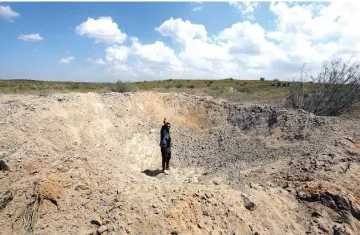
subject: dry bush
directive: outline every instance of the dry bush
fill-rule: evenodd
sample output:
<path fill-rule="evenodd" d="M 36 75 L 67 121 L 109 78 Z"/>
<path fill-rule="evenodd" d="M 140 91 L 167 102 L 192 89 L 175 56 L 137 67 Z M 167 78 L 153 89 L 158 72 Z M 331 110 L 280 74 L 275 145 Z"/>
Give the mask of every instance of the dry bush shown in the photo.
<path fill-rule="evenodd" d="M 323 63 L 320 73 L 315 77 L 311 75 L 311 71 L 306 69 L 305 70 L 305 65 L 301 71 L 300 80 L 292 83 L 289 89 L 289 92 L 286 98 L 286 105 L 291 107 L 308 111 L 320 116 L 337 116 L 349 110 L 352 106 L 360 101 L 360 62 L 352 62 L 352 57 L 349 61 L 345 62 L 340 58 L 334 57 Z"/>

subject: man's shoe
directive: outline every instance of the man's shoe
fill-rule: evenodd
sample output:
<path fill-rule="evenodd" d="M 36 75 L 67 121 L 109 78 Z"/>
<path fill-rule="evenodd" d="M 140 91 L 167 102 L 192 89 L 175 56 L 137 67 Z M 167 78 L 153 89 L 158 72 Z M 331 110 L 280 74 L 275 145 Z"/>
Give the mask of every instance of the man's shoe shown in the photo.
<path fill-rule="evenodd" d="M 168 175 L 168 172 L 165 170 L 163 171 L 165 175 Z"/>
<path fill-rule="evenodd" d="M 166 170 L 170 170 L 169 166 L 167 169 L 166 167 Z"/>

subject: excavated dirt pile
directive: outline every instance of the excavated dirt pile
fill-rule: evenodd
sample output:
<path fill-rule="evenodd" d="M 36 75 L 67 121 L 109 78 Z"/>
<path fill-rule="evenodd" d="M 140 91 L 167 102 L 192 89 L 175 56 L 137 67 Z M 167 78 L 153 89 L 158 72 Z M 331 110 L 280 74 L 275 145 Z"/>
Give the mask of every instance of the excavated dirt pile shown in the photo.
<path fill-rule="evenodd" d="M 304 234 L 360 234 L 360 123 L 355 121 L 347 121 L 340 118 L 319 117 L 301 110 L 289 110 L 278 107 L 250 104 L 235 104 L 209 97 L 200 97 L 183 94 L 170 94 L 146 92 L 120 94 L 74 93 L 40 96 L 4 95 L 0 97 L 0 234 L 214 234 L 259 234 L 263 235 Z M 165 175 L 160 171 L 161 159 L 159 144 L 159 133 L 164 116 L 171 122 L 173 145 L 170 175 Z"/>

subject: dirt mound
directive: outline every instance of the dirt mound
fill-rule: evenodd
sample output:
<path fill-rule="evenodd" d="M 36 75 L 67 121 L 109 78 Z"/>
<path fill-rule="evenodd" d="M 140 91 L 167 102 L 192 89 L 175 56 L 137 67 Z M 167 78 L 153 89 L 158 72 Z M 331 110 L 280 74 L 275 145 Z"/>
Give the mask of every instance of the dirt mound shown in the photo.
<path fill-rule="evenodd" d="M 356 125 L 334 118 L 321 118 L 300 110 L 287 110 L 280 107 L 262 106 L 251 104 L 235 104 L 206 97 L 191 96 L 184 94 L 169 94 L 143 92 L 120 94 L 72 93 L 47 96 L 0 96 L 0 158 L 2 166 L 0 173 L 0 218 L 1 234 L 17 234 L 27 232 L 38 234 L 146 234 L 302 234 L 307 231 L 311 234 L 341 231 L 353 234 L 360 233 L 356 199 L 360 196 L 359 165 L 359 142 Z M 329 207 L 321 203 L 321 195 L 325 195 L 331 188 L 319 193 L 318 200 L 310 201 L 299 198 L 299 191 L 308 183 L 323 185 L 330 182 L 343 192 L 349 205 L 348 216 L 344 216 L 340 226 L 335 214 L 342 210 L 337 207 Z M 159 132 L 164 116 L 172 123 L 172 136 L 174 143 L 170 174 L 166 176 L 160 172 Z M 312 216 L 315 210 L 322 218 Z"/>

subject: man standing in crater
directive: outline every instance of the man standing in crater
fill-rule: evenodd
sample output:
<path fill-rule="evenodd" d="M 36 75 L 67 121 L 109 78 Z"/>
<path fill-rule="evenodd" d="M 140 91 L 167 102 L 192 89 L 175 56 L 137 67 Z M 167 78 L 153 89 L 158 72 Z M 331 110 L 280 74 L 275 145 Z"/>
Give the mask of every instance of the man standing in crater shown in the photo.
<path fill-rule="evenodd" d="M 167 170 L 170 170 L 169 163 L 170 163 L 171 155 L 171 148 L 172 146 L 170 132 L 171 125 L 165 118 L 164 120 L 164 124 L 161 129 L 160 134 L 160 143 L 162 158 L 162 167 L 163 173 L 167 175 L 168 174 Z"/>

